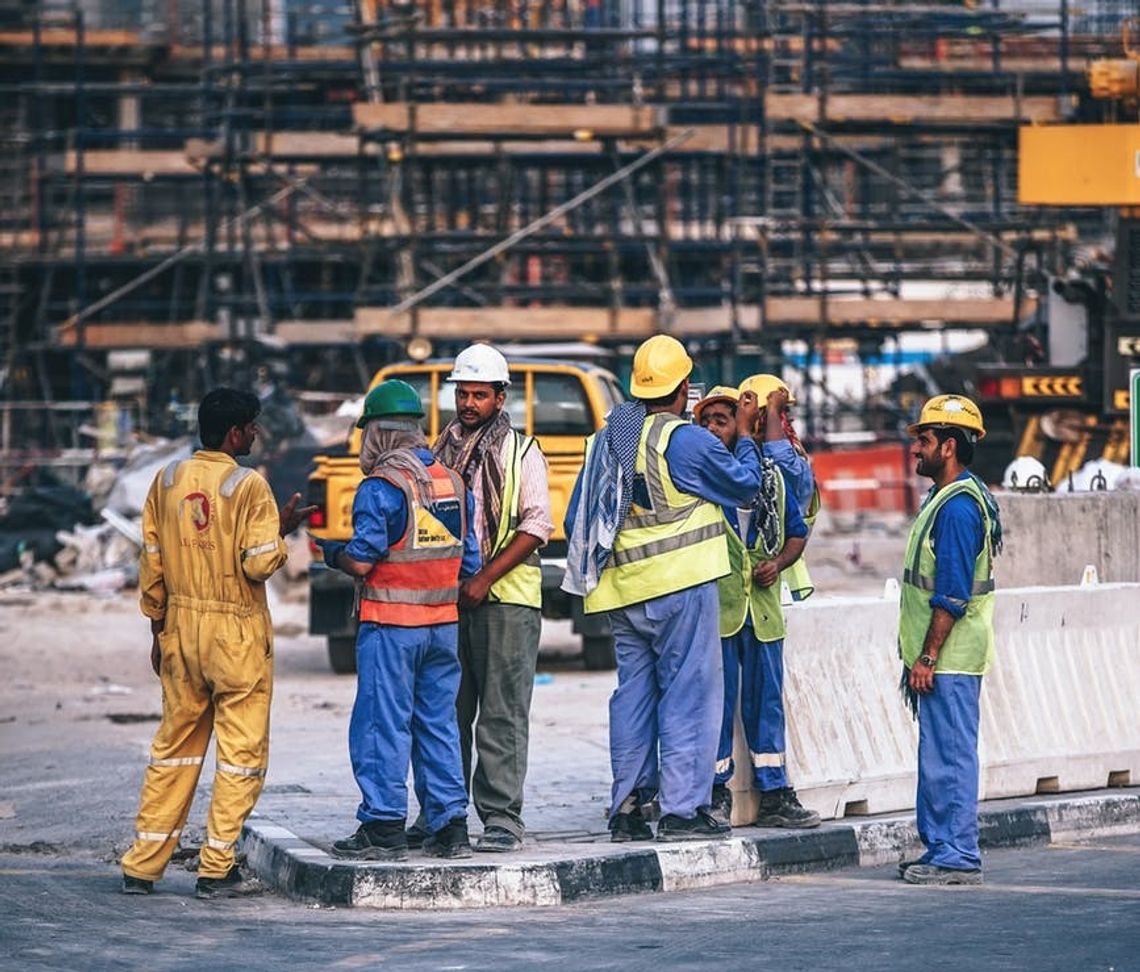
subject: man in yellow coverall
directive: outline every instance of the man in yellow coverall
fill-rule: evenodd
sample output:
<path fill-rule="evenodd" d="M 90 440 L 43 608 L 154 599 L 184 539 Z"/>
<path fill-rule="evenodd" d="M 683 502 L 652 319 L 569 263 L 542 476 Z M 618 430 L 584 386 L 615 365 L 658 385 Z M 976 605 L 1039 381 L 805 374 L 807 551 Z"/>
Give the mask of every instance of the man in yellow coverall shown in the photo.
<path fill-rule="evenodd" d="M 188 815 L 212 730 L 216 729 L 216 770 L 196 890 L 198 898 L 234 897 L 261 889 L 254 882 L 244 880 L 236 864 L 234 846 L 260 793 L 267 766 L 272 669 L 272 630 L 264 582 L 287 561 L 283 537 L 299 525 L 312 508 L 296 509 L 301 495 L 295 494 L 280 513 L 268 484 L 256 471 L 237 465 L 234 457 L 248 455 L 258 430 L 259 399 L 251 393 L 218 387 L 203 398 L 197 416 L 202 447 L 189 459 L 172 462 L 156 476 L 145 503 L 139 585 L 141 612 L 152 621 L 151 661 L 163 689 L 163 717 L 154 738 L 142 788 L 134 843 L 122 860 L 124 894 L 149 894 L 170 860 Z"/>

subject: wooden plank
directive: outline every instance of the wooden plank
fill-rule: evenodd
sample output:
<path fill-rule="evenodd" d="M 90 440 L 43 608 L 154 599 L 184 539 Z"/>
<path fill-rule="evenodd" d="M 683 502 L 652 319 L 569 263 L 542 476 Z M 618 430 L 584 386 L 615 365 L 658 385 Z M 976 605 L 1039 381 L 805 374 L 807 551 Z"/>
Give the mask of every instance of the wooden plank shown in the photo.
<path fill-rule="evenodd" d="M 1009 96 L 944 95 L 932 96 L 837 94 L 825 98 L 826 120 L 833 122 L 887 122 L 906 125 L 917 122 L 970 123 L 1009 121 L 1044 122 L 1060 120 L 1058 99 L 1051 96 L 1035 96 L 1020 98 Z M 765 103 L 769 118 L 773 120 L 815 121 L 820 119 L 821 99 L 813 94 L 770 94 L 766 95 Z"/>
<path fill-rule="evenodd" d="M 224 335 L 218 324 L 204 321 L 186 321 L 173 323 L 134 322 L 112 323 L 88 323 L 83 328 L 85 346 L 91 348 L 153 348 L 172 349 L 197 347 L 204 343 L 223 339 Z M 54 335 L 56 346 L 73 347 L 77 345 L 78 328 L 65 325 L 56 328 Z"/>
<path fill-rule="evenodd" d="M 491 336 L 497 339 L 615 337 L 640 338 L 656 331 L 656 312 L 650 308 L 624 308 L 618 311 L 616 321 L 611 321 L 610 309 L 602 307 L 516 307 L 434 308 L 419 309 L 416 334 L 431 338 L 469 338 L 473 335 Z M 394 318 L 386 307 L 356 309 L 356 335 L 362 337 L 377 334 L 395 338 L 403 338 L 412 336 L 412 318 L 408 312 Z"/>
<path fill-rule="evenodd" d="M 370 104 L 358 103 L 352 106 L 355 125 L 365 130 L 412 131 L 425 136 L 465 135 L 484 136 L 534 135 L 556 137 L 602 136 L 611 137 L 646 135 L 656 132 L 660 126 L 660 112 L 652 106 L 559 104 L 488 104 L 430 103 L 411 106 L 407 103 Z"/>
<path fill-rule="evenodd" d="M 335 132 L 311 131 L 286 131 L 268 134 L 262 132 L 255 134 L 255 152 L 274 158 L 356 158 L 360 149 L 360 139 L 356 134 Z M 366 154 L 375 154 L 377 148 L 373 145 L 365 145 Z"/>
<path fill-rule="evenodd" d="M 146 178 L 157 176 L 191 176 L 200 175 L 200 170 L 194 166 L 182 151 L 140 150 L 119 149 L 115 150 L 88 150 L 83 152 L 83 172 L 89 176 L 135 176 Z M 64 170 L 69 174 L 75 174 L 78 166 L 77 152 L 68 150 L 65 156 Z"/>
<path fill-rule="evenodd" d="M 825 308 L 819 297 L 786 297 L 770 299 L 767 304 L 767 326 L 797 325 L 806 326 L 821 326 L 825 312 L 829 327 L 874 326 L 895 327 L 906 325 L 967 325 L 979 327 L 1010 324 L 1013 320 L 1014 303 L 1012 298 L 916 299 L 900 299 L 838 298 L 827 301 Z M 1035 306 L 1032 300 L 1022 302 L 1022 313 L 1030 314 Z"/>
<path fill-rule="evenodd" d="M 274 322 L 273 337 L 292 345 L 349 344 L 357 342 L 357 334 L 355 322 L 351 320 L 292 320 Z"/>
<path fill-rule="evenodd" d="M 152 48 L 162 46 L 155 41 L 142 41 L 138 32 L 118 30 L 95 30 L 84 30 L 84 46 L 90 48 L 115 47 L 145 47 Z M 64 28 L 50 28 L 40 31 L 40 45 L 46 47 L 74 47 L 77 43 L 77 34 L 74 29 Z M 0 46 L 9 47 L 35 47 L 35 33 L 30 30 L 0 31 Z"/>

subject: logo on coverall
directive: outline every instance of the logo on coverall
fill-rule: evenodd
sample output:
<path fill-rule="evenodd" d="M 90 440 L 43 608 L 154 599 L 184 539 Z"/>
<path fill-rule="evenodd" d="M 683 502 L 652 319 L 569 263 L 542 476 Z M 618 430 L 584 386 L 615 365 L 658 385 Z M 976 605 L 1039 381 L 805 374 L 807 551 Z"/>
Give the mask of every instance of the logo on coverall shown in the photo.
<path fill-rule="evenodd" d="M 208 497 L 203 492 L 193 492 L 185 496 L 181 502 L 181 511 L 185 516 L 185 511 L 189 509 L 189 518 L 196 529 L 200 532 L 208 528 L 210 521 L 210 505 Z"/>

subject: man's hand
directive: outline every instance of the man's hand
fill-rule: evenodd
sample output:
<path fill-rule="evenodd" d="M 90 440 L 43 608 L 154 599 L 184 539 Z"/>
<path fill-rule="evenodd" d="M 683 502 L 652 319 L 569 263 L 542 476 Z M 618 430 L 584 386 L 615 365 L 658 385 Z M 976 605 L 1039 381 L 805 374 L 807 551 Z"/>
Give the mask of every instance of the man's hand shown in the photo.
<path fill-rule="evenodd" d="M 756 420 L 759 412 L 756 394 L 749 391 L 742 394 L 737 405 L 736 413 L 737 435 L 751 437 L 755 431 Z"/>
<path fill-rule="evenodd" d="M 310 514 L 319 508 L 314 504 L 297 509 L 297 505 L 301 499 L 301 493 L 294 493 L 279 514 L 279 534 L 283 538 L 296 529 L 307 519 Z"/>
<path fill-rule="evenodd" d="M 485 575 L 485 571 L 481 571 L 461 582 L 458 601 L 459 607 L 465 609 L 473 609 L 483 603 L 487 598 L 492 582 Z"/>
<path fill-rule="evenodd" d="M 765 441 L 770 442 L 785 438 L 786 435 L 783 422 L 783 415 L 787 408 L 788 394 L 782 389 L 774 389 L 767 397 L 765 407 L 761 411 L 762 433 Z"/>
<path fill-rule="evenodd" d="M 909 679 L 909 685 L 912 690 L 923 695 L 931 693 L 934 688 L 934 679 L 935 671 L 934 667 L 924 665 L 921 660 L 916 659 L 910 670 Z"/>
<path fill-rule="evenodd" d="M 758 563 L 753 570 L 753 577 L 754 581 L 764 588 L 771 588 L 778 580 L 781 572 L 776 560 L 765 560 Z"/>

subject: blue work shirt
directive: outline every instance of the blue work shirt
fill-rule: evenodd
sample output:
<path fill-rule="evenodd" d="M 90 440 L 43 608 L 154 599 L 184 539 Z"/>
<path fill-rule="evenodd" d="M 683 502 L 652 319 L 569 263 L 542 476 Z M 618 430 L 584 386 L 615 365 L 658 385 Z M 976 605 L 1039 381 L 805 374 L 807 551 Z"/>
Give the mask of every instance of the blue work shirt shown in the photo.
<path fill-rule="evenodd" d="M 784 475 L 786 484 L 795 497 L 802 511 L 807 510 L 810 506 L 815 486 L 814 473 L 808 460 L 797 452 L 788 439 L 782 439 L 763 443 L 763 456 L 772 459 Z"/>
<path fill-rule="evenodd" d="M 707 430 L 694 425 L 681 425 L 673 432 L 665 451 L 666 464 L 673 483 L 680 490 L 722 506 L 740 507 L 750 503 L 761 485 L 759 452 L 750 438 L 742 437 L 733 453 L 729 452 L 720 440 Z M 582 478 L 580 473 L 573 489 L 563 524 L 568 537 L 572 535 L 577 512 Z M 651 505 L 643 476 L 634 476 L 633 501 L 644 508 Z"/>
<path fill-rule="evenodd" d="M 383 479 L 366 476 L 357 489 L 353 504 L 353 537 L 344 548 L 345 554 L 353 560 L 363 563 L 374 564 L 387 556 L 390 546 L 402 537 L 407 527 L 407 503 L 403 491 Z M 460 578 L 470 577 L 481 569 L 482 562 L 479 544 L 474 531 L 474 499 L 471 491 L 466 489 L 467 526 L 460 572 Z M 428 467 L 436 461 L 429 449 L 416 448 L 414 453 Z"/>
<path fill-rule="evenodd" d="M 973 587 L 975 562 L 986 540 L 984 518 L 976 500 L 972 496 L 963 493 L 949 499 L 938 510 L 931 529 L 935 558 L 934 594 L 929 601 L 931 607 L 943 608 L 957 619 L 965 614 Z M 963 472 L 956 481 L 968 478 L 969 472 Z"/>
<path fill-rule="evenodd" d="M 784 507 L 784 524 L 785 538 L 807 538 L 809 531 L 806 522 L 803 518 L 799 504 L 788 487 L 785 476 Z M 758 528 L 749 522 L 751 518 L 748 510 L 743 510 L 737 507 L 721 506 L 725 518 L 738 537 L 742 538 L 748 547 L 755 545 L 758 538 Z M 741 521 L 748 524 L 747 537 L 741 535 Z"/>

